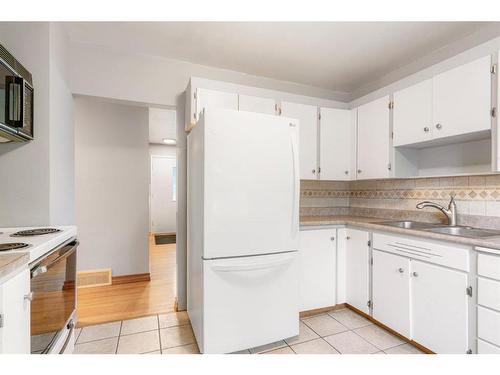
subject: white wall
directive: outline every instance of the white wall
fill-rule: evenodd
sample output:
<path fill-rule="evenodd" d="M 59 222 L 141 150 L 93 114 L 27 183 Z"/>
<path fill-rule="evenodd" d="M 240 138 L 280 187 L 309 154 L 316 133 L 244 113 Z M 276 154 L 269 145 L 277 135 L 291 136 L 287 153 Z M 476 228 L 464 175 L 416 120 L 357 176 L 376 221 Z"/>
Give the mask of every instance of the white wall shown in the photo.
<path fill-rule="evenodd" d="M 78 264 L 79 270 L 112 268 L 114 276 L 149 272 L 148 244 L 149 218 L 148 204 L 149 194 L 149 179 L 148 108 L 132 106 L 100 101 L 92 98 L 75 97 L 75 166 L 76 188 L 76 218 L 80 241 Z"/>
<path fill-rule="evenodd" d="M 0 148 L 0 220 L 0 226 L 20 226 L 62 224 L 74 224 L 73 126 L 72 97 L 69 87 L 68 62 L 67 55 L 69 42 L 64 31 L 60 25 L 42 22 L 38 23 L 2 23 L 0 25 L 0 41 L 32 74 L 35 91 L 34 104 L 34 140 L 29 142 L 2 144 Z"/>
<path fill-rule="evenodd" d="M 38 225 L 47 225 L 50 221 L 50 166 L 49 158 L 50 133 L 49 110 L 49 23 L 6 23 L 0 22 L 0 42 L 32 73 L 35 90 L 34 99 L 34 125 L 35 139 L 31 142 L 0 144 L 0 227 Z"/>
<path fill-rule="evenodd" d="M 175 146 L 164 145 L 158 144 L 151 144 L 150 142 L 149 146 L 149 150 L 150 156 L 152 155 L 156 155 L 167 156 L 176 157 L 177 153 L 177 150 Z"/>

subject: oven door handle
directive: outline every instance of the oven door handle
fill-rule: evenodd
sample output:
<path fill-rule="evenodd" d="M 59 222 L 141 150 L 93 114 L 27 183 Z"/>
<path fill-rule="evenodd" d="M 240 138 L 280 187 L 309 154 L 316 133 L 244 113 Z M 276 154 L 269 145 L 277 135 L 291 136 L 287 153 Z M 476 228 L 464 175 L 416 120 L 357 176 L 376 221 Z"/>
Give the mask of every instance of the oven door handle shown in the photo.
<path fill-rule="evenodd" d="M 78 247 L 79 243 L 80 242 L 76 241 L 73 246 L 72 246 L 61 254 L 61 255 L 48 264 L 46 265 L 41 265 L 33 269 L 30 274 L 32 279 L 40 274 L 41 274 L 45 273 L 57 263 L 62 260 L 68 257 L 75 252 L 77 247 Z"/>
<path fill-rule="evenodd" d="M 69 332 L 63 345 L 59 353 L 60 354 L 64 354 L 65 351 L 72 337 L 73 332 L 75 328 L 75 324 L 73 320 L 69 320 L 71 321 L 68 323 L 66 328 L 69 329 Z"/>

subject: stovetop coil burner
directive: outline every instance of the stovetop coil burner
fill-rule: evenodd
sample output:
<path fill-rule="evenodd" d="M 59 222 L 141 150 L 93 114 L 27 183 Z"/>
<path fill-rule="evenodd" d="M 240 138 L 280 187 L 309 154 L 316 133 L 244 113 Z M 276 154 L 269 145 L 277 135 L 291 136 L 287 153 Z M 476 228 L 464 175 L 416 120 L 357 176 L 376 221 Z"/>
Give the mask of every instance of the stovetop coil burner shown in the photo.
<path fill-rule="evenodd" d="M 15 233 L 10 236 L 12 237 L 16 237 L 35 236 L 49 234 L 56 233 L 61 231 L 60 229 L 50 228 L 36 228 L 38 229 L 33 229 L 20 231 Z"/>
<path fill-rule="evenodd" d="M 23 243 L 0 243 L 0 253 L 1 251 L 5 251 L 21 249 L 25 248 L 29 246 L 29 244 Z"/>

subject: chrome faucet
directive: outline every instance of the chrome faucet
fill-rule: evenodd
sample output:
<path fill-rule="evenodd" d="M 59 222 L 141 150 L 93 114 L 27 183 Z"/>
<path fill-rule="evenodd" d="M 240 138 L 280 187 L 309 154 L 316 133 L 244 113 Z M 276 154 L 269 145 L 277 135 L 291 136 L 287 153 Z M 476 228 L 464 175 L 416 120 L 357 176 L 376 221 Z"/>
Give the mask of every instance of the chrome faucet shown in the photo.
<path fill-rule="evenodd" d="M 450 201 L 447 209 L 446 208 L 436 203 L 428 201 L 424 201 L 417 204 L 416 207 L 418 209 L 422 209 L 426 207 L 432 207 L 441 210 L 445 214 L 448 219 L 448 226 L 457 226 L 457 209 L 454 197 L 453 195 L 450 195 Z"/>

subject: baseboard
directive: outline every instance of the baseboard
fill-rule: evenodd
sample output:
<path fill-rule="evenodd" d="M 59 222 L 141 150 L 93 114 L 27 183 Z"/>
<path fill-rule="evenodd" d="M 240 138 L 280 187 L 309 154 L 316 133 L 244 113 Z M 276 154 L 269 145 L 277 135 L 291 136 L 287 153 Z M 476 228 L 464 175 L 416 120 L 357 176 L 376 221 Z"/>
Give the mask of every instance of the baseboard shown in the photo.
<path fill-rule="evenodd" d="M 315 309 L 303 311 L 300 312 L 299 315 L 300 318 L 303 318 L 323 313 L 329 311 L 341 309 L 346 307 L 344 303 L 336 305 Z"/>
<path fill-rule="evenodd" d="M 150 273 L 142 273 L 140 274 L 133 274 L 129 275 L 113 276 L 112 279 L 112 284 L 115 285 L 125 284 L 129 283 L 140 282 L 149 281 L 151 280 Z"/>
<path fill-rule="evenodd" d="M 361 315 L 372 322 L 376 325 L 388 331 L 402 340 L 414 346 L 418 349 L 425 353 L 430 354 L 435 354 L 434 352 L 420 344 L 402 335 L 390 328 L 380 322 L 369 315 L 358 309 L 346 303 L 345 307 Z"/>

